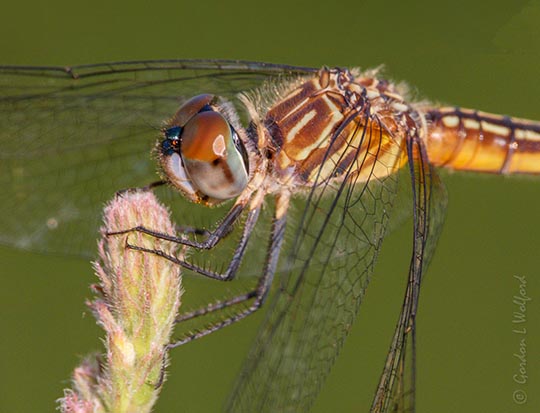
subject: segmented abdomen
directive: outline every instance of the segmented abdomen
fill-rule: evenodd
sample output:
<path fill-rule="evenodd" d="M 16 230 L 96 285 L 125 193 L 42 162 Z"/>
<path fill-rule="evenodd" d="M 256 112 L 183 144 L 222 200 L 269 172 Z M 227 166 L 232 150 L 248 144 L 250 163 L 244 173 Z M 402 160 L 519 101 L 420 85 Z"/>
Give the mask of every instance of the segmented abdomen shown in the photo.
<path fill-rule="evenodd" d="M 428 133 L 426 139 L 426 145 L 429 159 L 434 165 L 459 170 L 499 173 L 523 173 L 536 174 L 540 173 L 540 123 L 506 116 L 497 115 L 461 108 L 441 108 L 429 110 L 425 115 L 428 122 Z"/>

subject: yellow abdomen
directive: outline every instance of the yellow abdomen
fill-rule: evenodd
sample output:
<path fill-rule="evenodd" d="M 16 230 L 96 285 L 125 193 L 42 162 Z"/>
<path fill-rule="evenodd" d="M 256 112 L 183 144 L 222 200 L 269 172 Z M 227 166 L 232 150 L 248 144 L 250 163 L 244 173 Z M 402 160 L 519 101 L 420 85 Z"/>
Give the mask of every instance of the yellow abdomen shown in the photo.
<path fill-rule="evenodd" d="M 425 115 L 428 122 L 428 133 L 426 139 L 426 146 L 430 162 L 436 166 L 459 170 L 506 174 L 515 173 L 540 174 L 540 123 L 522 119 L 491 114 L 467 109 L 453 108 L 441 108 L 427 111 Z"/>

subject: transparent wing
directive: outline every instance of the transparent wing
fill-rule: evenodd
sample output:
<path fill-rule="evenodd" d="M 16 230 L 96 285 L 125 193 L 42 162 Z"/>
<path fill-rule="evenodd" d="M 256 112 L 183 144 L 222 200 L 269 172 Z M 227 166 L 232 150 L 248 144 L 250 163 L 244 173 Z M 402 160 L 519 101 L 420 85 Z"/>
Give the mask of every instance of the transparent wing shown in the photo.
<path fill-rule="evenodd" d="M 429 163 L 421 139 L 414 135 L 408 139 L 408 153 L 410 174 L 412 181 L 414 208 L 413 217 L 414 234 L 413 251 L 404 301 L 384 368 L 376 393 L 371 410 L 373 412 L 414 412 L 415 408 L 416 318 L 421 282 L 424 274 L 431 259 L 443 225 L 445 216 L 447 201 L 446 191 L 435 170 Z"/>
<path fill-rule="evenodd" d="M 358 311 L 381 245 L 396 192 L 398 174 L 379 173 L 391 166 L 381 164 L 380 154 L 393 151 L 388 145 L 401 145 L 396 140 L 382 144 L 382 129 L 364 127 L 356 131 L 361 137 L 354 160 L 347 169 L 342 183 L 317 182 L 306 198 L 291 207 L 300 210 L 299 216 L 287 217 L 290 223 L 286 233 L 295 235 L 283 251 L 291 251 L 284 265 L 280 289 L 273 298 L 265 321 L 246 361 L 226 407 L 227 412 L 304 412 L 309 410 L 317 395 L 344 342 Z M 340 174 L 340 160 L 351 154 L 349 146 L 334 165 L 333 173 Z M 365 112 L 362 124 L 366 125 L 372 116 Z M 359 175 L 368 176 L 367 181 L 360 181 Z M 370 148 L 365 155 L 358 148 Z"/>
<path fill-rule="evenodd" d="M 92 256 L 95 249 L 95 234 L 99 225 L 102 206 L 118 190 L 147 185 L 159 179 L 151 153 L 164 120 L 172 116 L 183 99 L 202 93 L 214 93 L 234 100 L 236 93 L 256 87 L 269 78 L 289 74 L 307 74 L 313 69 L 279 65 L 234 61 L 208 61 L 170 60 L 163 61 L 125 62 L 67 68 L 43 67 L 0 67 L 0 243 L 34 251 Z"/>

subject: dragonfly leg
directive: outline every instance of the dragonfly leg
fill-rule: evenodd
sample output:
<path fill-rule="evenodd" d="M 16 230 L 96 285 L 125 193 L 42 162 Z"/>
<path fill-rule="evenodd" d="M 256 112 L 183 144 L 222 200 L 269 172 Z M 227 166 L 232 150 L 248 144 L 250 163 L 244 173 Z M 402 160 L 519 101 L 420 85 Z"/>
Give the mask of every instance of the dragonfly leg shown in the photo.
<path fill-rule="evenodd" d="M 166 346 L 169 350 L 210 334 L 245 318 L 259 309 L 264 303 L 266 299 L 274 277 L 285 231 L 285 215 L 275 218 L 272 227 L 272 232 L 267 254 L 265 266 L 264 270 L 258 281 L 256 288 L 252 291 L 223 302 L 210 305 L 206 307 L 186 314 L 177 318 L 177 322 L 182 321 L 229 307 L 249 300 L 254 299 L 253 303 L 249 307 L 245 308 L 230 316 L 216 323 L 209 325 L 202 329 L 194 332 L 176 341 L 170 343 Z"/>
<path fill-rule="evenodd" d="M 161 250 L 155 249 L 150 249 L 126 243 L 126 247 L 130 249 L 157 255 L 187 269 L 195 272 L 206 277 L 222 281 L 231 281 L 235 276 L 242 260 L 250 237 L 259 215 L 260 207 L 258 207 L 249 211 L 242 233 L 242 235 L 236 247 L 231 260 L 225 272 L 221 273 L 209 270 L 205 268 L 195 265 L 173 255 L 168 254 Z M 170 237 L 173 239 L 165 238 L 166 240 L 176 242 L 175 237 Z M 154 235 L 152 232 L 148 235 Z M 145 231 L 140 231 L 145 233 Z"/>
<path fill-rule="evenodd" d="M 175 227 L 176 233 L 188 234 L 192 234 L 196 235 L 209 237 L 212 232 L 204 228 L 200 228 L 184 225 L 176 225 Z"/>
<path fill-rule="evenodd" d="M 180 323 L 184 321 L 190 320 L 197 317 L 206 315 L 250 300 L 256 297 L 256 290 L 252 290 L 244 294 L 239 295 L 227 300 L 215 302 L 207 305 L 207 306 L 182 314 L 181 314 L 175 319 L 175 323 Z"/>
<path fill-rule="evenodd" d="M 152 189 L 166 184 L 167 182 L 163 180 L 159 180 L 151 183 L 145 186 L 141 187 L 127 188 L 116 191 L 116 196 L 121 196 L 126 193 L 138 191 L 147 191 L 152 190 Z"/>
<path fill-rule="evenodd" d="M 140 232 L 151 236 L 160 239 L 199 249 L 212 249 L 221 240 L 225 238 L 232 230 L 236 221 L 244 210 L 246 206 L 245 202 L 239 202 L 232 207 L 225 217 L 219 224 L 215 230 L 209 231 L 203 229 L 191 227 L 182 227 L 187 229 L 186 233 L 193 233 L 197 234 L 202 233 L 208 233 L 207 238 L 201 242 L 191 240 L 187 238 L 174 236 L 149 229 L 143 226 L 139 226 L 120 231 L 112 232 L 108 232 L 106 236 L 112 236 L 125 234 L 131 232 Z"/>

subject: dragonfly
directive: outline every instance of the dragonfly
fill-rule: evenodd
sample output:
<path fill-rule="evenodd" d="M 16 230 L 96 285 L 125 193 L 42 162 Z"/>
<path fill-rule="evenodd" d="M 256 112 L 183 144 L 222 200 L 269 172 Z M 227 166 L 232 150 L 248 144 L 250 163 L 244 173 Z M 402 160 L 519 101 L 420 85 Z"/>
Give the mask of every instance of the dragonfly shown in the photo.
<path fill-rule="evenodd" d="M 178 322 L 224 312 L 217 320 L 169 345 L 175 347 L 204 336 L 247 317 L 269 301 L 267 314 L 224 409 L 228 412 L 298 412 L 309 411 L 335 361 L 360 308 L 384 238 L 393 225 L 393 216 L 412 215 L 413 243 L 403 303 L 370 411 L 414 411 L 416 319 L 421 283 L 443 225 L 447 200 L 437 169 L 497 174 L 540 174 L 540 122 L 457 107 L 443 107 L 409 100 L 406 88 L 378 77 L 377 71 L 337 68 L 315 68 L 229 60 L 158 60 L 61 67 L 0 66 L 0 244 L 38 252 L 93 257 L 103 204 L 122 188 L 142 188 L 154 191 L 177 212 L 178 234 L 171 236 L 148 227 L 125 228 L 184 245 L 195 251 L 191 258 L 183 259 L 132 245 L 128 247 L 163 256 L 196 274 L 219 280 L 257 276 L 255 284 L 246 292 L 180 315 Z"/>

